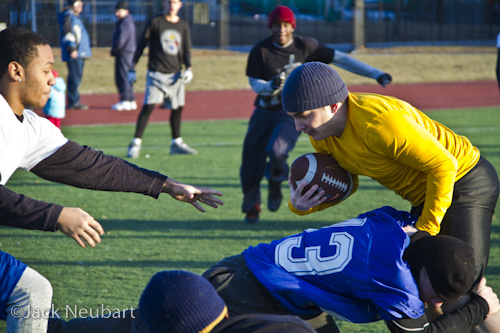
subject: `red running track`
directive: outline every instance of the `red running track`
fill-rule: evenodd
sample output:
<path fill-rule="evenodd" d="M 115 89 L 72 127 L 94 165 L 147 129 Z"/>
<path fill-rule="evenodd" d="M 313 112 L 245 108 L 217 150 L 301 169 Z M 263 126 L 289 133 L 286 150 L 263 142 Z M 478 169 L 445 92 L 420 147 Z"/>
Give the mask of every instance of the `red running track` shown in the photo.
<path fill-rule="evenodd" d="M 393 96 L 408 102 L 421 110 L 427 110 L 457 108 L 469 108 L 487 106 L 500 106 L 500 96 L 497 81 L 490 81 L 453 82 L 445 83 L 405 84 L 391 84 L 386 88 L 376 85 L 357 85 L 349 86 L 350 92 L 370 92 Z M 253 101 L 255 97 L 255 93 L 249 89 L 239 90 L 199 91 L 187 92 L 185 108 L 183 112 L 183 121 L 230 119 L 248 119 L 253 109 Z M 110 109 L 111 105 L 117 102 L 118 94 L 81 95 L 81 102 L 90 106 L 89 110 L 84 111 L 68 110 L 66 116 L 62 121 L 62 126 L 81 125 L 135 123 L 140 110 L 119 112 Z M 170 111 L 157 107 L 150 118 L 150 122 L 165 122 L 169 120 Z M 142 103 L 144 94 L 139 92 L 136 96 L 138 104 Z"/>

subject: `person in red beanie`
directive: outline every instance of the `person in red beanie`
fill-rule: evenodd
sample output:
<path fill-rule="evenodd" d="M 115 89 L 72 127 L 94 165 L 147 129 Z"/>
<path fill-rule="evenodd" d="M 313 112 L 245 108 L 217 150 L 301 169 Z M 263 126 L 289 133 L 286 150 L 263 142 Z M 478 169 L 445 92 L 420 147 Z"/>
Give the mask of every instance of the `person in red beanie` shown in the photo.
<path fill-rule="evenodd" d="M 250 85 L 257 95 L 254 105 L 255 109 L 251 117 L 244 142 L 240 172 L 243 195 L 242 212 L 246 214 L 244 221 L 248 223 L 255 223 L 259 221 L 259 216 L 261 200 L 260 189 L 260 183 L 265 174 L 268 181 L 268 209 L 273 212 L 278 210 L 282 202 L 281 183 L 288 179 L 289 167 L 287 163 L 287 159 L 297 140 L 300 133 L 296 131 L 293 120 L 283 110 L 281 102 L 281 91 L 288 75 L 295 68 L 303 63 L 314 61 L 333 64 L 351 72 L 374 79 L 383 86 L 389 84 L 392 79 L 391 75 L 355 59 L 340 51 L 330 48 L 313 38 L 303 37 L 295 35 L 296 21 L 293 11 L 285 6 L 278 6 L 270 13 L 268 25 L 272 35 L 258 42 L 252 49 L 249 55 L 246 70 Z"/>

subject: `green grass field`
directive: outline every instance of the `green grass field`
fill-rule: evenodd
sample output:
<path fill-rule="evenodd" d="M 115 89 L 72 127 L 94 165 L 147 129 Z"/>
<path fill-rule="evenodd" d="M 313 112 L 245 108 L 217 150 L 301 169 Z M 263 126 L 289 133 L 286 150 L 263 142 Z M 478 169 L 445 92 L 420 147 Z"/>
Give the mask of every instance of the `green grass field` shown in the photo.
<path fill-rule="evenodd" d="M 353 217 L 365 211 L 385 205 L 407 210 L 409 204 L 368 178 L 362 176 L 359 191 L 342 204 L 322 212 L 303 217 L 293 215 L 284 204 L 278 212 L 271 213 L 264 209 L 259 225 L 243 225 L 240 209 L 242 198 L 238 176 L 243 138 L 247 127 L 247 120 L 183 122 L 183 137 L 200 152 L 195 156 L 168 156 L 169 131 L 167 124 L 150 124 L 145 134 L 142 155 L 135 163 L 143 167 L 156 170 L 184 182 L 217 189 L 224 193 L 224 205 L 218 209 L 210 209 L 203 215 L 194 208 L 163 195 L 157 200 L 139 194 L 98 192 L 73 188 L 44 181 L 25 171 L 17 171 L 7 184 L 10 189 L 34 198 L 67 206 L 81 207 L 100 221 L 106 231 L 101 244 L 93 248 L 81 248 L 71 239 L 61 234 L 2 227 L 0 231 L 0 249 L 13 255 L 41 273 L 51 281 L 54 289 L 54 307 L 64 310 L 67 306 L 96 314 L 101 308 L 120 309 L 136 306 L 142 290 L 152 275 L 159 270 L 182 269 L 200 273 L 222 258 L 239 253 L 248 246 L 277 239 L 310 228 L 317 228 Z M 429 112 L 430 116 L 469 138 L 500 172 L 500 113 L 494 107 L 468 110 L 450 110 Z M 124 157 L 134 125 L 67 127 L 62 130 L 67 137 L 80 143 L 92 146 L 108 154 Z M 496 291 L 500 291 L 500 220 L 495 216 L 492 235 L 490 263 L 487 273 L 488 282 Z M 385 332 L 385 327 L 381 322 L 364 325 L 341 323 L 341 330 L 348 332 Z M 306 136 L 302 135 L 289 161 L 312 150 Z M 266 182 L 262 182 L 263 200 L 267 199 Z M 289 197 L 289 189 L 284 187 L 285 198 Z M 0 331 L 6 330 L 2 321 Z"/>

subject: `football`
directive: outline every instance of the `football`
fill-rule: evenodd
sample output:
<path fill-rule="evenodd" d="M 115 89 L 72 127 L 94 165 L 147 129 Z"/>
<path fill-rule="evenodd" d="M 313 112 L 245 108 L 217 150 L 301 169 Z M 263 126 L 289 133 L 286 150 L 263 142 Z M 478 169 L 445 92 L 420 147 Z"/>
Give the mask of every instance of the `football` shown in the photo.
<path fill-rule="evenodd" d="M 309 153 L 299 157 L 291 164 L 291 178 L 294 189 L 303 182 L 308 182 L 303 192 L 304 193 L 310 189 L 312 185 L 317 184 L 319 190 L 325 190 L 325 195 L 329 198 L 324 202 L 331 203 L 336 203 L 341 201 L 348 197 L 351 192 L 353 186 L 353 182 L 351 174 L 342 168 L 334 158 L 327 154 L 321 153 Z"/>

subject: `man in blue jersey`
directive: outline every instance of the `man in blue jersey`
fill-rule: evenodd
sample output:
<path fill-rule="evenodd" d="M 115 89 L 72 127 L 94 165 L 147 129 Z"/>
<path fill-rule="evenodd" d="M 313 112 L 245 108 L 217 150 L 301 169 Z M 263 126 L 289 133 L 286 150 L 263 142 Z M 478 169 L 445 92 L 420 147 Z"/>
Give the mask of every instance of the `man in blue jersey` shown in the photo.
<path fill-rule="evenodd" d="M 408 332 L 416 330 L 426 332 L 460 332 L 470 331 L 484 320 L 488 314 L 500 310 L 498 298 L 483 280 L 465 305 L 437 318 L 430 323 L 425 313 L 426 306 L 439 308 L 445 300 L 456 300 L 470 291 L 474 283 L 475 265 L 473 249 L 463 241 L 449 236 L 431 236 L 425 231 L 414 232 L 412 227 L 416 220 L 414 216 L 390 207 L 382 207 L 349 220 L 319 229 L 308 229 L 301 233 L 278 240 L 246 249 L 242 254 L 224 259 L 203 274 L 217 290 L 228 306 L 229 313 L 233 315 L 250 312 L 297 315 L 309 321 L 319 332 L 332 332 L 338 329 L 330 316 L 355 323 L 363 323 L 384 320 L 392 332 Z"/>

